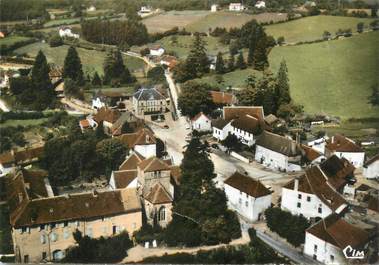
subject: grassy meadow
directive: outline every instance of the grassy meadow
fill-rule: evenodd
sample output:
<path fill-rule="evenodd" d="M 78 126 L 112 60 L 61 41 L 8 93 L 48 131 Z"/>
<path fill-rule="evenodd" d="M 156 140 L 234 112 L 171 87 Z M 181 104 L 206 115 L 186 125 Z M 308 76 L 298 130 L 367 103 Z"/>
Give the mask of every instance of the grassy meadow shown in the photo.
<path fill-rule="evenodd" d="M 287 19 L 287 13 L 265 13 L 254 15 L 246 13 L 235 12 L 225 11 L 218 11 L 220 12 L 211 13 L 201 19 L 190 24 L 186 29 L 192 32 L 208 32 L 209 28 L 222 27 L 228 28 L 236 27 L 240 27 L 251 20 L 255 19 L 259 22 L 268 22 L 273 21 L 275 22 L 285 20 Z"/>
<path fill-rule="evenodd" d="M 274 36 L 276 40 L 278 37 L 283 36 L 287 43 L 294 43 L 302 41 L 311 41 L 321 39 L 324 31 L 327 30 L 334 36 L 338 29 L 352 29 L 353 32 L 356 32 L 356 27 L 357 23 L 361 22 L 365 23 L 365 26 L 368 27 L 370 22 L 375 19 L 367 18 L 344 17 L 340 16 L 328 16 L 320 15 L 318 16 L 312 16 L 299 19 L 283 23 L 271 25 L 265 27 L 267 34 Z"/>
<path fill-rule="evenodd" d="M 276 72 L 281 61 L 285 59 L 287 63 L 291 88 L 291 95 L 295 102 L 304 105 L 305 111 L 311 113 L 325 113 L 331 115 L 335 115 L 345 119 L 352 118 L 379 117 L 379 107 L 374 107 L 368 103 L 368 97 L 372 94 L 371 86 L 379 81 L 379 75 L 378 71 L 379 67 L 379 32 L 371 32 L 344 39 L 311 44 L 294 46 L 275 47 L 270 53 L 269 58 L 271 69 Z"/>
<path fill-rule="evenodd" d="M 33 43 L 33 44 L 22 47 L 14 51 L 18 54 L 23 54 L 25 53 L 34 58 L 40 49 L 41 49 L 47 58 L 48 62 L 57 64 L 63 66 L 65 57 L 66 57 L 68 46 L 66 45 L 61 46 L 52 48 L 48 44 L 44 43 Z M 80 57 L 82 62 L 84 72 L 91 74 L 96 70 L 101 76 L 103 73 L 103 65 L 106 52 L 99 51 L 93 50 L 89 50 L 81 48 L 77 48 Z M 142 68 L 145 66 L 143 61 L 137 58 L 132 57 L 128 56 L 124 56 L 124 60 L 125 64 L 131 71 Z"/>
<path fill-rule="evenodd" d="M 26 41 L 32 38 L 22 36 L 14 35 L 10 35 L 12 36 L 8 36 L 4 38 L 1 38 L 0 41 L 0 46 L 5 45 L 5 46 L 9 46 L 13 45 L 18 42 Z"/>

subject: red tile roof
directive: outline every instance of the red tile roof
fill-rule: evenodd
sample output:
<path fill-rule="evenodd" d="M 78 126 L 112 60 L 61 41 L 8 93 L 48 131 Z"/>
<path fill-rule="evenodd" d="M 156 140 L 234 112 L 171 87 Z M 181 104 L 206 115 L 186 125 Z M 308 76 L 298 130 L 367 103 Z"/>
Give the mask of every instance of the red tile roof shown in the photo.
<path fill-rule="evenodd" d="M 127 187 L 133 180 L 137 178 L 138 173 L 137 170 L 123 170 L 119 171 L 113 171 L 115 183 L 115 188 L 118 189 L 122 189 L 127 188 Z"/>
<path fill-rule="evenodd" d="M 85 128 L 89 128 L 90 126 L 90 124 L 88 120 L 86 119 L 82 119 L 84 120 L 80 120 L 79 124 L 80 122 L 80 127 Z"/>
<path fill-rule="evenodd" d="M 142 170 L 146 172 L 160 171 L 165 170 L 170 170 L 170 166 L 162 160 L 156 157 L 151 157 L 147 159 L 146 159 L 139 164 L 138 167 Z"/>
<path fill-rule="evenodd" d="M 200 118 L 201 116 L 205 116 L 209 121 L 210 119 L 210 118 L 202 112 L 199 113 L 191 119 L 193 122 Z"/>
<path fill-rule="evenodd" d="M 321 220 L 317 223 L 305 231 L 343 250 L 348 245 L 356 249 L 364 246 L 368 242 L 369 238 L 369 234 L 365 231 L 359 228 L 352 225 L 336 215 L 337 214 L 333 214 Z"/>
<path fill-rule="evenodd" d="M 234 98 L 233 94 L 229 93 L 227 93 L 219 91 L 210 91 L 212 98 L 213 103 L 214 103 L 218 105 L 232 105 L 234 102 Z"/>
<path fill-rule="evenodd" d="M 271 191 L 265 187 L 262 183 L 238 172 L 235 172 L 234 174 L 227 179 L 224 183 L 230 186 L 251 196 L 256 198 L 264 196 L 271 194 Z"/>
<path fill-rule="evenodd" d="M 126 144 L 130 148 L 134 148 L 135 145 L 147 145 L 156 144 L 157 141 L 155 136 L 153 132 L 147 128 L 143 128 L 141 129 L 135 133 L 122 134 L 122 135 L 116 137 L 123 143 Z"/>
<path fill-rule="evenodd" d="M 173 199 L 169 193 L 166 190 L 160 183 L 156 183 L 147 194 L 145 197 L 145 199 L 154 204 L 159 204 L 170 203 L 174 200 Z"/>
<path fill-rule="evenodd" d="M 263 107 L 259 106 L 230 106 L 228 107 L 224 107 L 223 110 L 223 118 L 228 121 L 229 121 L 236 118 L 241 117 L 245 115 L 249 115 L 254 117 L 258 119 L 261 125 L 264 126 L 265 124 Z"/>
<path fill-rule="evenodd" d="M 145 158 L 141 155 L 135 152 L 131 155 L 120 165 L 119 170 L 136 170 L 139 163 L 143 161 L 144 159 Z"/>
<path fill-rule="evenodd" d="M 305 170 L 305 174 L 299 177 L 298 180 L 299 181 L 298 190 L 305 193 L 312 194 L 316 195 L 319 199 L 333 211 L 340 211 L 344 209 L 347 205 L 347 203 L 341 194 L 331 185 L 326 177 L 318 166 L 313 166 Z M 284 187 L 288 189 L 294 190 L 294 185 L 295 179 L 287 183 Z"/>
<path fill-rule="evenodd" d="M 114 123 L 120 118 L 121 114 L 118 110 L 103 107 L 98 110 L 98 111 L 93 117 L 96 122 L 99 123 L 103 121 L 106 121 L 113 124 Z"/>
<path fill-rule="evenodd" d="M 355 142 L 348 138 L 342 135 L 338 134 L 337 134 L 326 141 L 326 148 L 331 151 L 342 152 L 363 152 L 363 151 Z"/>

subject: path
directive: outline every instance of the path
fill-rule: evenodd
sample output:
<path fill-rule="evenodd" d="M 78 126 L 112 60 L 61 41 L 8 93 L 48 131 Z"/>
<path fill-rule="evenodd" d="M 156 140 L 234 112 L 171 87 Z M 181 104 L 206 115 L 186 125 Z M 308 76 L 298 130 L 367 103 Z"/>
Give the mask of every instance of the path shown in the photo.
<path fill-rule="evenodd" d="M 66 98 L 62 98 L 61 101 L 61 103 L 66 105 L 75 110 L 76 113 L 89 114 L 94 114 L 95 112 L 95 110 L 81 106 Z"/>
<path fill-rule="evenodd" d="M 222 244 L 211 246 L 205 246 L 189 248 L 151 248 L 147 249 L 142 246 L 138 245 L 128 250 L 128 256 L 121 263 L 134 262 L 140 262 L 144 259 L 148 257 L 157 256 L 159 257 L 168 254 L 168 255 L 178 253 L 189 253 L 193 254 L 201 250 L 210 250 L 228 246 L 233 246 L 246 244 L 250 241 L 249 237 L 247 233 L 243 233 L 241 238 L 233 240 L 228 244 Z"/>
<path fill-rule="evenodd" d="M 263 241 L 270 246 L 275 250 L 282 255 L 287 257 L 293 261 L 300 264 L 322 264 L 318 262 L 309 257 L 304 255 L 295 249 L 290 247 L 283 243 L 271 237 L 267 234 L 259 230 L 257 230 L 257 236 Z"/>

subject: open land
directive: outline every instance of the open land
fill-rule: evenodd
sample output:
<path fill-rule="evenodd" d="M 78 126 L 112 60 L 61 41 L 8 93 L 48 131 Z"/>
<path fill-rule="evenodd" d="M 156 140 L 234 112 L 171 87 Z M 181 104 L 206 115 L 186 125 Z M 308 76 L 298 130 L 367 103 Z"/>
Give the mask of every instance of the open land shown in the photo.
<path fill-rule="evenodd" d="M 14 51 L 18 54 L 23 54 L 25 53 L 32 57 L 36 56 L 39 50 L 42 50 L 47 58 L 48 62 L 63 66 L 65 57 L 69 46 L 65 45 L 57 47 L 51 48 L 48 44 L 44 43 L 35 43 L 20 48 Z M 101 76 L 103 73 L 103 65 L 106 52 L 99 51 L 93 50 L 89 50 L 81 48 L 76 48 L 82 63 L 84 72 L 91 74 L 96 70 Z M 125 64 L 131 71 L 133 70 L 140 69 L 144 67 L 143 61 L 137 58 L 126 56 L 124 56 L 124 60 Z"/>
<path fill-rule="evenodd" d="M 367 28 L 370 22 L 375 19 L 367 18 L 344 17 L 338 16 L 327 16 L 322 15 L 318 16 L 312 16 L 294 20 L 289 22 L 276 24 L 267 26 L 265 27 L 267 35 L 272 35 L 276 39 L 282 35 L 287 43 L 294 43 L 302 41 L 312 41 L 317 40 L 322 38 L 324 31 L 328 31 L 334 36 L 335 32 L 339 29 L 351 29 L 354 33 L 356 30 L 357 23 L 363 22 Z"/>
<path fill-rule="evenodd" d="M 378 117 L 379 113 L 379 108 L 371 106 L 368 102 L 368 98 L 371 93 L 371 86 L 378 82 L 379 54 L 379 32 L 371 32 L 346 39 L 296 46 L 275 47 L 269 55 L 269 59 L 272 70 L 276 72 L 282 59 L 286 60 L 288 69 L 291 88 L 291 95 L 295 102 L 303 105 L 306 112 L 313 113 L 325 113 L 331 115 L 336 115 L 346 119 L 351 118 Z"/>

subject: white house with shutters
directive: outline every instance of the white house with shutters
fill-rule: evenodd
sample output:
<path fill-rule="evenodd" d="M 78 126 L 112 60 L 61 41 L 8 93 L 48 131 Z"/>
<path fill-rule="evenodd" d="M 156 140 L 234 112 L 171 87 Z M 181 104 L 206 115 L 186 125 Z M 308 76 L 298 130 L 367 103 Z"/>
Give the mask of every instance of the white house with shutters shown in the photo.
<path fill-rule="evenodd" d="M 306 230 L 305 241 L 303 252 L 306 255 L 324 264 L 348 264 L 348 260 L 344 257 L 343 250 L 349 246 L 356 250 L 366 251 L 369 240 L 369 233 L 349 223 L 335 214 L 333 214 L 321 220 Z"/>
<path fill-rule="evenodd" d="M 224 182 L 224 188 L 226 195 L 228 199 L 228 207 L 250 221 L 255 221 L 260 220 L 263 215 L 265 210 L 271 206 L 272 196 L 270 190 L 265 187 L 262 183 L 238 172 L 236 172 Z"/>
<path fill-rule="evenodd" d="M 229 6 L 229 11 L 242 11 L 246 9 L 244 5 L 240 3 L 230 3 Z"/>
<path fill-rule="evenodd" d="M 340 213 L 348 207 L 347 203 L 340 193 L 338 192 L 328 180 L 327 176 L 323 173 L 319 166 L 313 166 L 307 169 L 303 175 L 294 179 L 285 185 L 282 189 L 282 193 L 281 208 L 290 212 L 295 215 L 302 215 L 307 218 L 324 218 L 333 213 Z"/>
<path fill-rule="evenodd" d="M 195 131 L 203 132 L 212 131 L 211 119 L 204 114 L 205 113 L 200 112 L 200 113 L 195 116 L 195 117 L 191 119 L 191 122 L 192 130 L 197 130 Z"/>

